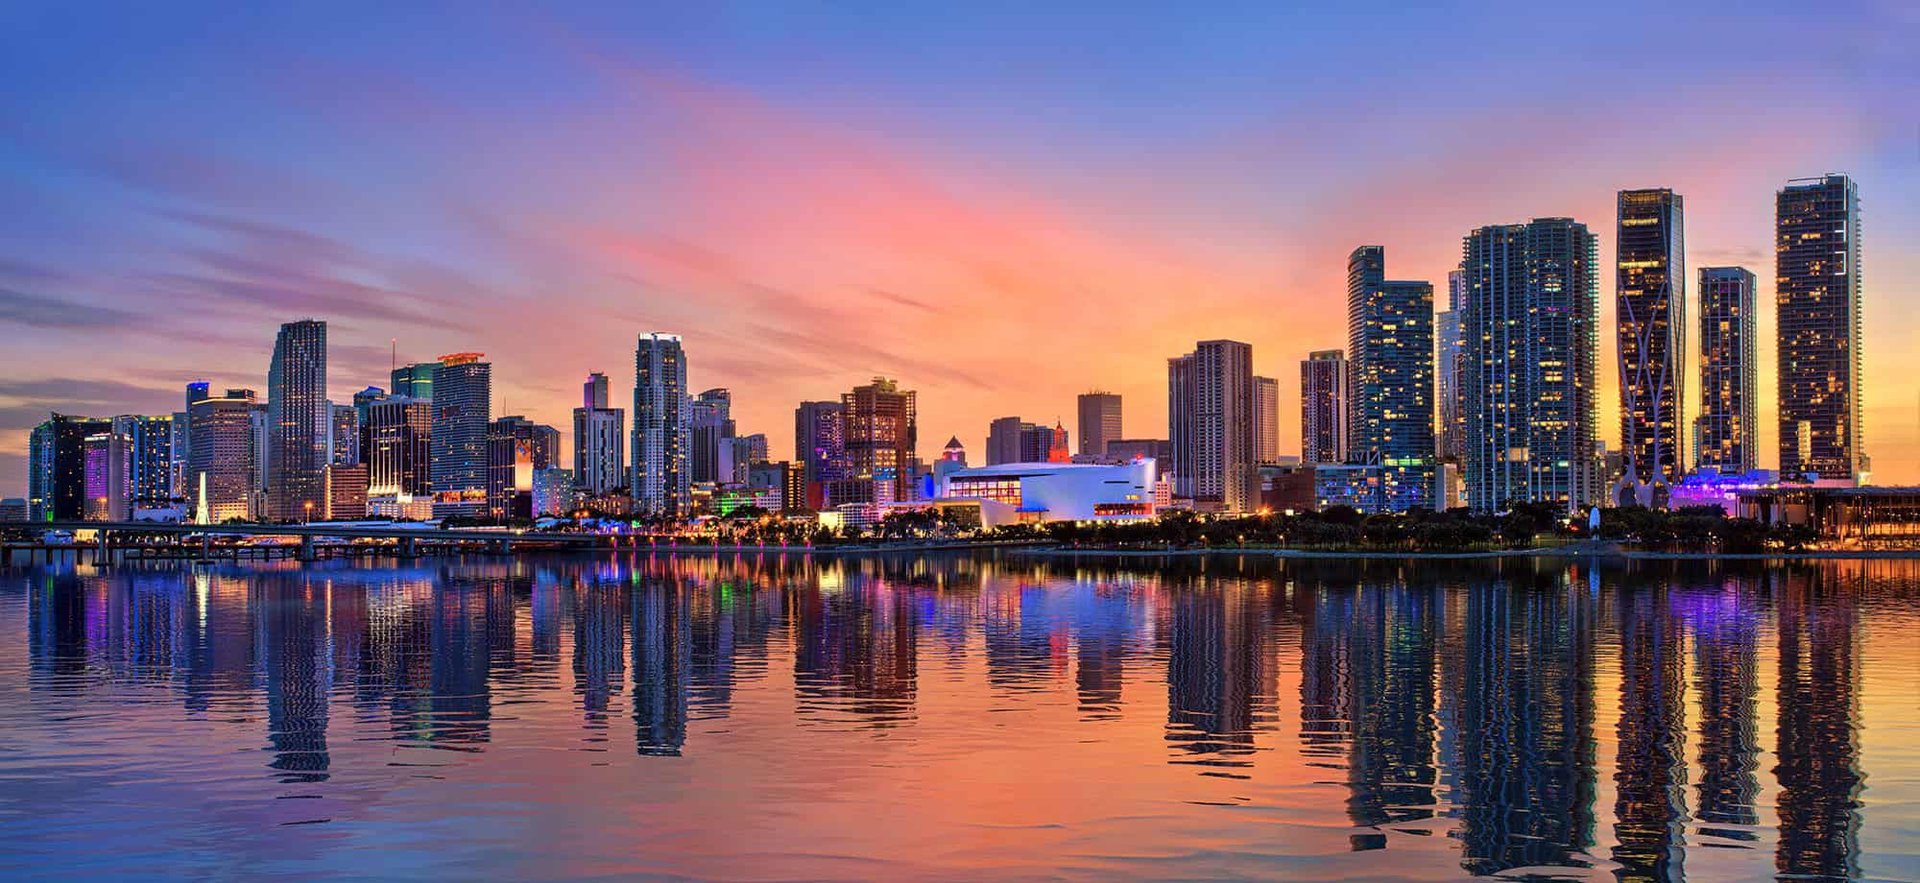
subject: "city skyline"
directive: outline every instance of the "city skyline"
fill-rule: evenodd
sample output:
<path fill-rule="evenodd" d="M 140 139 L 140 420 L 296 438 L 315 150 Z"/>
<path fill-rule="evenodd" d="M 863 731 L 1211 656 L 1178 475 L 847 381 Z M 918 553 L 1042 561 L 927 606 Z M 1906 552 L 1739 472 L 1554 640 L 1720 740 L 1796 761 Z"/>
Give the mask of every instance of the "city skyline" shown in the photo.
<path fill-rule="evenodd" d="M 976 451 L 993 416 L 1066 414 L 1075 393 L 1098 385 L 1128 399 L 1126 438 L 1158 436 L 1166 405 L 1151 358 L 1225 336 L 1253 344 L 1256 374 L 1280 377 L 1305 353 L 1340 345 L 1341 256 L 1363 242 L 1391 249 L 1397 278 L 1444 280 L 1467 230 L 1536 217 L 1572 216 L 1600 232 L 1600 265 L 1615 261 L 1611 219 L 1618 190 L 1653 185 L 1687 194 L 1688 266 L 1745 266 L 1758 276 L 1757 302 L 1774 298 L 1772 195 L 1788 179 L 1844 170 L 1859 184 L 1866 225 L 1865 421 L 1876 482 L 1920 482 L 1915 406 L 1896 381 L 1919 320 L 1887 307 L 1915 297 L 1915 173 L 1898 103 L 1913 76 L 1894 61 L 1901 25 L 1870 9 L 1843 19 L 1852 57 L 1782 74 L 1769 61 L 1835 24 L 1683 17 L 1665 38 L 1695 36 L 1706 57 L 1657 59 L 1631 76 L 1653 104 L 1594 96 L 1623 47 L 1605 31 L 1634 17 L 1624 6 L 1549 46 L 1533 46 L 1531 25 L 1418 12 L 1376 36 L 1420 59 L 1443 60 L 1446 34 L 1478 33 L 1484 53 L 1519 71 L 1550 56 L 1559 74 L 1506 96 L 1486 97 L 1457 63 L 1424 77 L 1295 85 L 1282 76 L 1340 48 L 1327 19 L 1282 13 L 1211 41 L 1234 52 L 1092 53 L 1085 76 L 1038 64 L 1043 57 L 991 36 L 1009 23 L 983 12 L 954 23 L 972 47 L 1027 64 L 1025 90 L 949 55 L 910 60 L 879 41 L 850 54 L 819 49 L 825 29 L 754 41 L 767 60 L 701 51 L 742 31 L 691 11 L 645 39 L 628 22 L 575 18 L 438 23 L 450 41 L 546 94 L 568 95 L 530 128 L 495 103 L 525 94 L 466 60 L 373 50 L 345 65 L 352 34 L 292 11 L 232 25 L 272 45 L 314 34 L 295 67 L 338 74 L 294 81 L 233 76 L 160 109 L 153 97 L 252 68 L 244 54 L 212 52 L 189 66 L 178 50 L 122 52 L 115 68 L 83 72 L 42 35 L 80 26 L 56 20 L 21 28 L 5 69 L 38 86 L 5 98 L 14 114 L 61 120 L 32 134 L 6 131 L 0 175 L 26 210 L 0 227 L 4 336 L 0 486 L 24 487 L 27 429 L 53 409 L 96 415 L 175 412 L 181 382 L 263 390 L 272 326 L 308 315 L 331 323 L 333 402 L 381 376 L 397 345 L 403 362 L 474 349 L 497 360 L 497 411 L 565 427 L 580 375 L 621 365 L 637 331 L 672 328 L 697 352 L 691 383 L 740 391 L 735 418 L 786 451 L 792 406 L 885 374 L 919 391 L 926 443 L 956 435 Z M 1344 149 L 1353 100 L 1431 148 L 1420 157 Z M 1601 437 L 1618 447 L 1612 273 L 1601 279 Z M 1760 395 L 1759 463 L 1775 466 L 1778 425 L 1773 395 Z M 1760 390 L 1775 388 L 1772 309 L 1760 310 Z M 1657 136 L 1618 122 L 1656 112 L 1697 122 Z M 1103 114 L 1111 77 L 1158 92 Z M 1297 401 L 1282 384 L 1279 439 L 1299 437 Z M 201 27 L 186 17 L 144 24 L 148 40 Z M 127 49 L 136 36 L 109 29 L 93 51 Z M 1730 127 L 1763 135 L 1732 146 L 1710 133 Z M 934 89 L 957 97 L 946 110 L 917 109 Z M 1515 137 L 1490 147 L 1477 134 L 1503 125 Z M 396 40 L 418 39 L 426 26 L 396 22 Z M 1022 24 L 1043 35 L 1067 25 L 1042 18 Z M 192 303 L 191 319 L 151 307 Z M 607 160 L 615 144 L 645 161 Z M 109 129 L 130 137 L 98 148 Z"/>

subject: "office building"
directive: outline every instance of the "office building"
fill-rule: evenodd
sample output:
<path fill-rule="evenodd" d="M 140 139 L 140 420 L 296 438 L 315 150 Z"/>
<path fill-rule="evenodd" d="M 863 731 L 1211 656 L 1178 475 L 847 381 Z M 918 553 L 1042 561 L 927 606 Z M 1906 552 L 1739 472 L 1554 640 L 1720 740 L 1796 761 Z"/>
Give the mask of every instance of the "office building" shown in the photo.
<path fill-rule="evenodd" d="M 1684 243 L 1683 198 L 1669 189 L 1621 190 L 1617 196 L 1616 322 L 1621 404 L 1620 423 L 1626 470 L 1611 495 L 1617 505 L 1665 506 L 1667 495 L 1686 469 L 1683 442 L 1688 329 Z"/>
<path fill-rule="evenodd" d="M 326 445 L 330 465 L 353 465 L 360 462 L 360 441 L 361 433 L 358 409 L 352 404 L 328 404 L 330 417 Z"/>
<path fill-rule="evenodd" d="M 1777 308 L 1780 472 L 1783 480 L 1811 479 L 1832 482 L 1860 482 L 1868 470 L 1862 419 L 1862 300 L 1860 218 L 1856 183 L 1845 175 L 1831 174 L 1818 178 L 1793 180 L 1776 194 L 1776 304 Z"/>
<path fill-rule="evenodd" d="M 1275 378 L 1255 376 L 1253 380 L 1255 397 L 1253 414 L 1254 424 L 1254 454 L 1256 463 L 1270 463 L 1279 460 L 1278 395 L 1278 383 Z"/>
<path fill-rule="evenodd" d="M 1257 502 L 1257 478 L 1253 458 L 1254 452 L 1252 346 L 1229 340 L 1200 341 L 1193 352 L 1169 360 L 1169 431 L 1174 457 L 1174 494 L 1193 500 L 1197 506 L 1235 513 L 1251 511 Z"/>
<path fill-rule="evenodd" d="M 1430 282 L 1386 280 L 1382 246 L 1363 246 L 1350 253 L 1348 269 L 1348 455 L 1351 460 L 1382 465 L 1382 505 L 1387 512 L 1435 507 L 1433 288 Z"/>
<path fill-rule="evenodd" d="M 499 418 L 491 422 L 489 429 L 489 466 L 487 492 L 487 517 L 496 520 L 531 518 L 535 513 L 532 503 L 535 473 L 541 470 L 553 468 L 559 455 L 560 433 L 553 427 L 535 423 L 523 416 L 513 415 Z"/>
<path fill-rule="evenodd" d="M 303 320 L 283 325 L 279 331 L 269 371 L 267 412 L 268 436 L 266 467 L 267 518 L 274 521 L 307 520 L 325 509 L 323 469 L 330 461 L 327 443 L 332 410 L 327 398 L 327 327 L 324 321 Z"/>
<path fill-rule="evenodd" d="M 436 516 L 477 517 L 486 512 L 490 463 L 489 430 L 491 419 L 491 367 L 478 352 L 445 354 L 431 371 L 430 485 L 434 496 L 433 511 Z"/>
<path fill-rule="evenodd" d="M 844 424 L 840 403 L 836 401 L 801 402 L 796 409 L 795 454 L 794 463 L 807 490 L 808 508 L 822 508 L 825 487 L 828 482 L 839 480 L 844 474 Z"/>
<path fill-rule="evenodd" d="M 1726 475 L 1745 474 L 1758 468 L 1756 452 L 1758 377 L 1755 276 L 1743 267 L 1708 267 L 1699 269 L 1698 287 L 1700 340 L 1701 408 L 1695 423 L 1696 466 Z"/>
<path fill-rule="evenodd" d="M 678 518 L 691 514 L 691 475 L 689 469 L 690 430 L 686 358 L 680 336 L 649 332 L 638 337 L 635 358 L 635 380 L 631 450 L 631 486 L 636 508 L 644 515 Z"/>
<path fill-rule="evenodd" d="M 389 387 L 392 395 L 409 397 L 417 400 L 430 402 L 433 398 L 434 380 L 435 371 L 441 367 L 441 362 L 423 362 L 409 364 L 395 368 L 391 371 Z"/>
<path fill-rule="evenodd" d="M 583 405 L 573 411 L 574 455 L 572 475 L 581 490 L 589 496 L 601 496 L 627 486 L 625 409 L 608 408 L 608 380 L 605 374 L 595 373 L 589 376 L 583 387 Z"/>
<path fill-rule="evenodd" d="M 1103 460 L 1109 463 L 1126 463 L 1141 459 L 1153 459 L 1156 464 L 1156 478 L 1168 478 L 1171 474 L 1173 459 L 1171 444 L 1168 439 L 1113 439 L 1106 444 Z"/>
<path fill-rule="evenodd" d="M 326 503 L 324 513 L 316 512 L 315 516 L 331 521 L 356 520 L 364 518 L 369 512 L 370 471 L 368 464 L 360 463 L 346 464 L 330 464 L 323 470 Z"/>
<path fill-rule="evenodd" d="M 368 408 L 368 492 L 371 511 L 391 517 L 425 518 L 432 515 L 431 499 L 432 493 L 431 475 L 433 407 L 431 402 L 397 394 L 373 404 Z"/>
<path fill-rule="evenodd" d="M 690 449 L 688 458 L 691 481 L 697 483 L 722 484 L 734 482 L 732 446 L 736 430 L 731 414 L 731 395 L 728 389 L 717 388 L 702 391 L 689 404 L 689 431 Z"/>
<path fill-rule="evenodd" d="M 1106 442 L 1122 437 L 1122 400 L 1118 394 L 1096 390 L 1078 395 L 1078 413 L 1079 453 L 1084 456 L 1099 457 L 1104 455 Z"/>
<path fill-rule="evenodd" d="M 370 447 L 370 410 L 373 405 L 385 400 L 388 396 L 385 390 L 376 386 L 369 386 L 354 394 L 351 406 L 355 413 L 354 417 L 357 430 L 356 451 L 353 462 L 367 463 Z"/>
<path fill-rule="evenodd" d="M 89 437 L 110 430 L 110 421 L 54 413 L 32 430 L 29 437 L 29 506 L 31 520 L 80 520 L 85 517 L 87 502 L 86 473 L 86 442 Z"/>
<path fill-rule="evenodd" d="M 112 432 L 123 440 L 127 450 L 126 509 L 129 514 L 140 508 L 159 508 L 167 505 L 176 497 L 173 448 L 175 429 L 173 417 L 165 415 L 156 416 L 124 415 L 112 419 Z"/>
<path fill-rule="evenodd" d="M 1437 411 L 1436 436 L 1436 451 L 1441 461 L 1458 464 L 1464 453 L 1464 389 L 1463 385 L 1465 341 L 1461 326 L 1464 274 L 1456 269 L 1448 273 L 1448 309 L 1435 313 L 1436 359 L 1435 363 Z"/>
<path fill-rule="evenodd" d="M 128 506 L 130 497 L 129 478 L 131 470 L 129 446 L 125 437 L 110 428 L 87 436 L 83 442 L 83 471 L 84 493 L 83 516 L 87 521 L 128 521 L 130 514 Z"/>
<path fill-rule="evenodd" d="M 916 393 L 900 389 L 895 380 L 876 376 L 870 384 L 857 387 L 841 396 L 847 480 L 890 486 L 891 500 L 906 500 L 912 497 L 914 476 L 918 468 L 917 443 Z M 875 502 L 879 502 L 885 491 L 877 491 Z"/>
<path fill-rule="evenodd" d="M 256 415 L 263 412 L 257 407 L 256 394 L 252 389 L 229 389 L 217 397 L 209 393 L 193 400 L 188 413 L 191 456 L 187 468 L 188 495 L 195 503 L 196 523 L 223 523 L 232 519 L 252 519 L 254 511 L 258 453 Z"/>
<path fill-rule="evenodd" d="M 1339 350 L 1320 350 L 1309 354 L 1300 365 L 1300 463 L 1345 463 L 1347 458 L 1347 356 Z"/>
<path fill-rule="evenodd" d="M 572 470 L 554 467 L 535 470 L 532 480 L 531 507 L 533 517 L 563 516 L 572 512 L 576 507 L 578 496 L 578 481 Z"/>
<path fill-rule="evenodd" d="M 1524 224 L 1488 226 L 1473 230 L 1463 241 L 1464 303 L 1460 311 L 1465 345 L 1464 387 L 1466 391 L 1463 475 L 1472 509 L 1483 512 L 1501 511 L 1515 502 L 1551 502 L 1575 511 L 1599 501 L 1603 492 L 1596 459 L 1595 361 L 1598 313 L 1597 239 L 1584 225 L 1568 218 L 1543 218 Z"/>
<path fill-rule="evenodd" d="M 1023 444 L 1027 430 L 1033 426 L 1016 416 L 996 418 L 990 423 L 986 445 L 986 465 L 993 465 L 1021 462 L 1023 458 Z"/>

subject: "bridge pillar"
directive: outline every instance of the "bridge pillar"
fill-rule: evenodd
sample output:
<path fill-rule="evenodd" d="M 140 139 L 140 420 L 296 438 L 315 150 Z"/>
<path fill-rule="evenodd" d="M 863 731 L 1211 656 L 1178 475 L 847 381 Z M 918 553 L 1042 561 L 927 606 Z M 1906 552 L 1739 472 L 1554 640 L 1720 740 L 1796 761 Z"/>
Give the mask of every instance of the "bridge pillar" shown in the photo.
<path fill-rule="evenodd" d="M 105 566 L 111 563 L 111 532 L 102 529 L 99 533 L 95 549 L 95 566 Z"/>
<path fill-rule="evenodd" d="M 398 553 L 401 558 L 413 558 L 418 557 L 417 537 L 401 537 L 398 546 Z"/>
<path fill-rule="evenodd" d="M 503 555 L 507 555 L 511 553 L 511 541 L 503 539 L 495 541 L 495 550 L 497 554 Z"/>
<path fill-rule="evenodd" d="M 302 562 L 314 562 L 317 557 L 314 539 L 311 535 L 301 536 L 297 554 L 298 560 Z"/>

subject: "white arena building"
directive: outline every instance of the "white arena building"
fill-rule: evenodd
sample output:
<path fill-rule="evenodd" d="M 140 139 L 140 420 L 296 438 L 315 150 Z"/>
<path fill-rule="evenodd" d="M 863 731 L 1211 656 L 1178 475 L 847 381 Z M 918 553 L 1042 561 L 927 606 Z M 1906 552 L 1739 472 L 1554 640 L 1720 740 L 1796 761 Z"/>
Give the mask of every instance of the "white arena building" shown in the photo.
<path fill-rule="evenodd" d="M 1144 458 L 1117 465 L 1042 462 L 1005 464 L 955 470 L 942 475 L 935 488 L 937 498 L 945 500 L 979 500 L 983 525 L 988 527 L 1021 522 L 1078 521 L 1118 521 L 1148 518 L 1155 516 L 1154 495 L 1155 460 Z"/>

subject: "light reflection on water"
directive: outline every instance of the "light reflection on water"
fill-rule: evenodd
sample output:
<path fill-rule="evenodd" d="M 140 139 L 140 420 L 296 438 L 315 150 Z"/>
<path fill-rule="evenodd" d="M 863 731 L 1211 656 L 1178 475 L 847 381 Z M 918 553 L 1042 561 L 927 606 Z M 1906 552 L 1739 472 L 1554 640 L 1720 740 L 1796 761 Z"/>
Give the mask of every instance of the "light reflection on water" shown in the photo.
<path fill-rule="evenodd" d="M 1920 858 L 1920 562 L 1843 561 L 1788 565 L 1350 562 L 1211 559 L 1133 564 L 954 556 L 836 560 L 754 558 L 445 560 L 397 570 L 348 563 L 180 569 L 57 567 L 0 571 L 0 874 L 556 877 L 652 874 L 734 877 L 1226 876 L 1429 879 L 1493 874 L 1627 879 L 1916 878 Z"/>

